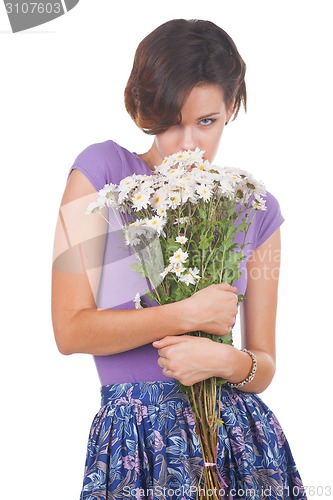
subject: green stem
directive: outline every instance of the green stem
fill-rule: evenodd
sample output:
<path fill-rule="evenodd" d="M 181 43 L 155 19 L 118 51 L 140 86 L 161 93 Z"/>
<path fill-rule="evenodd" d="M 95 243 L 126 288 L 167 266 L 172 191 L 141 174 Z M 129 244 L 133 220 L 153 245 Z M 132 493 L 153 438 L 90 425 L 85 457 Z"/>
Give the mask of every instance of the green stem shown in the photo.
<path fill-rule="evenodd" d="M 224 245 L 222 255 L 221 264 L 219 276 L 219 283 L 222 283 L 223 278 L 224 266 L 225 254 L 226 250 Z"/>
<path fill-rule="evenodd" d="M 186 388 L 186 391 L 190 391 L 189 393 L 189 397 L 193 412 L 195 417 L 199 420 L 201 419 L 201 416 L 196 401 L 194 385 L 191 386 Z"/>

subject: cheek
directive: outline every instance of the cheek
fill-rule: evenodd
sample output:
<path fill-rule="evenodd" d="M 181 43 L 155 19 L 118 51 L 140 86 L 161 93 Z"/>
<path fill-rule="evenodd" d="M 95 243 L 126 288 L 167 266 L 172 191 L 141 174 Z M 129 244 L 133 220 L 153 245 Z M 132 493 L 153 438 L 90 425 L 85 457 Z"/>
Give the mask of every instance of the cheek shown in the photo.
<path fill-rule="evenodd" d="M 207 136 L 209 137 L 202 138 L 201 144 L 199 147 L 204 150 L 205 150 L 205 158 L 206 158 L 211 162 L 212 162 L 218 150 L 223 131 L 224 127 L 224 126 L 218 130 L 214 134 Z"/>
<path fill-rule="evenodd" d="M 170 131 L 166 132 L 166 133 L 155 136 L 155 144 L 158 151 L 162 159 L 167 156 L 171 155 L 177 152 L 178 151 L 177 146 L 177 139 L 176 134 L 172 134 Z"/>

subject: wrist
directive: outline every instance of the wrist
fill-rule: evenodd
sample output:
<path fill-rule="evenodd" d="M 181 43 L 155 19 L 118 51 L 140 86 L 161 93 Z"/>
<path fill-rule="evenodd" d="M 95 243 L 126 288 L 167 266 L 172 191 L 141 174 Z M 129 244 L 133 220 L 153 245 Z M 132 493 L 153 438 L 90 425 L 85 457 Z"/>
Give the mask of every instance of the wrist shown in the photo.
<path fill-rule="evenodd" d="M 183 299 L 183 300 L 171 303 L 164 306 L 168 311 L 170 322 L 174 324 L 174 329 L 175 335 L 180 335 L 195 330 L 194 323 L 191 319 L 191 315 L 189 310 L 189 306 L 188 299 Z"/>
<path fill-rule="evenodd" d="M 177 317 L 179 321 L 180 328 L 182 329 L 182 333 L 186 333 L 198 330 L 200 330 L 200 327 L 196 318 L 195 312 L 192 305 L 191 298 L 186 298 L 175 303 Z"/>
<path fill-rule="evenodd" d="M 231 383 L 237 383 L 244 380 L 248 376 L 251 371 L 252 365 L 252 359 L 248 354 L 230 345 L 218 344 L 218 349 L 216 349 L 215 375 L 226 380 Z"/>
<path fill-rule="evenodd" d="M 242 352 L 246 353 L 251 359 L 251 369 L 248 374 L 245 378 L 238 382 L 233 382 L 229 379 L 228 384 L 231 388 L 236 388 L 240 389 L 244 387 L 246 384 L 250 383 L 254 379 L 257 369 L 257 360 L 256 356 L 253 352 L 246 349 L 242 349 Z"/>

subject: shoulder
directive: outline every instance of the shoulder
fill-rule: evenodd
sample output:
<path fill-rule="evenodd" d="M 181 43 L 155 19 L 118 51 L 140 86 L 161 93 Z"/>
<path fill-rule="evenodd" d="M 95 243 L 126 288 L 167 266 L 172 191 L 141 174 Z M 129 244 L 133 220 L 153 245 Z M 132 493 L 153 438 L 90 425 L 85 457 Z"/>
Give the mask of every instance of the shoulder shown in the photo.
<path fill-rule="evenodd" d="M 79 153 L 70 169 L 69 175 L 73 169 L 79 169 L 90 181 L 97 190 L 103 188 L 105 184 L 111 183 L 119 183 L 121 179 L 130 174 L 131 170 L 135 168 L 135 163 L 139 161 L 137 156 L 110 139 L 105 141 L 91 144 Z"/>
<path fill-rule="evenodd" d="M 78 164 L 93 160 L 94 161 L 106 161 L 110 158 L 114 160 L 118 158 L 119 154 L 118 152 L 121 146 L 115 142 L 111 140 L 106 140 L 106 141 L 94 143 L 89 145 L 79 153 L 75 160 L 74 164 Z"/>

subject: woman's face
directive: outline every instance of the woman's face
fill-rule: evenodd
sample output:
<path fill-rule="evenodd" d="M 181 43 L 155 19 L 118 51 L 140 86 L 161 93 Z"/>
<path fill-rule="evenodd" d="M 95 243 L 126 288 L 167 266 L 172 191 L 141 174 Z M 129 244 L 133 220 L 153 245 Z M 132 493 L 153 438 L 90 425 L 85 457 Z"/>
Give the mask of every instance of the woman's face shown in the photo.
<path fill-rule="evenodd" d="M 222 92 L 218 85 L 212 84 L 207 84 L 193 88 L 188 97 L 181 111 L 182 117 L 181 123 L 170 127 L 164 132 L 155 136 L 154 144 L 151 153 L 155 165 L 160 164 L 164 157 L 175 153 L 181 150 L 185 150 L 198 148 L 205 151 L 205 158 L 212 162 L 216 154 L 226 121 L 228 121 L 232 113 L 232 104 L 227 111 Z"/>

